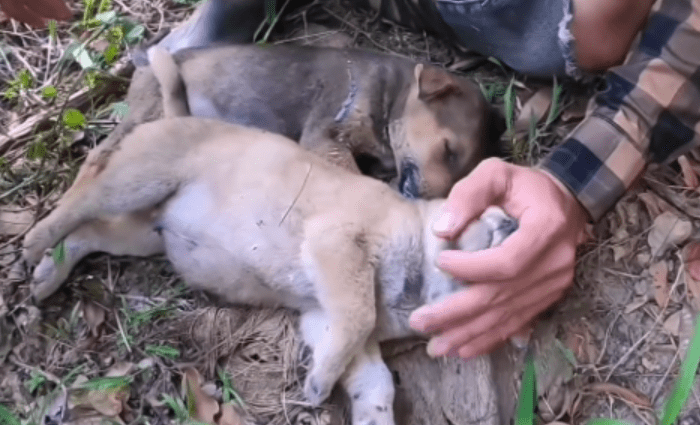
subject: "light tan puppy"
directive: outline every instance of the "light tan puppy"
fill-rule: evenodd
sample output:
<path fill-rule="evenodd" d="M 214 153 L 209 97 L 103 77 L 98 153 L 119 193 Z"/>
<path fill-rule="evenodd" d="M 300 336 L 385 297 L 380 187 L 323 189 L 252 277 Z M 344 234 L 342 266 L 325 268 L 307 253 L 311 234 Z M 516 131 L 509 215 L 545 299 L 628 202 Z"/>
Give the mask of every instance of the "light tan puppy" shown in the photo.
<path fill-rule="evenodd" d="M 428 227 L 442 201 L 406 200 L 382 182 L 337 168 L 282 136 L 216 121 L 189 117 L 163 120 L 138 126 L 121 142 L 119 150 L 84 164 L 75 183 L 63 197 L 58 207 L 25 236 L 23 256 L 28 265 L 37 265 L 31 291 L 40 300 L 55 291 L 81 257 L 96 250 L 118 254 L 147 255 L 165 251 L 175 267 L 190 285 L 209 291 L 232 303 L 273 306 L 281 305 L 301 311 L 303 337 L 314 350 L 313 367 L 305 382 L 305 395 L 312 404 L 321 404 L 339 378 L 352 398 L 354 424 L 392 424 L 393 381 L 379 354 L 378 341 L 414 335 L 406 321 L 411 310 L 461 288 L 433 265 L 437 253 L 448 245 L 434 237 Z M 461 248 L 482 249 L 498 243 L 515 228 L 514 222 L 498 210 L 491 210 L 462 238 Z M 57 266 L 48 250 L 65 239 L 65 261 Z"/>

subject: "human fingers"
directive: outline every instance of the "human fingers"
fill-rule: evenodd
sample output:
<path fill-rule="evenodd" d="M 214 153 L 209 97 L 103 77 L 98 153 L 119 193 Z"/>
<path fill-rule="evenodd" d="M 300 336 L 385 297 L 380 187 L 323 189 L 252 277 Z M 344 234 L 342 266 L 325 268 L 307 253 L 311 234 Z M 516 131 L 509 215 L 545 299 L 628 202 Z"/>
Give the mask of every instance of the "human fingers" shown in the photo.
<path fill-rule="evenodd" d="M 537 315 L 553 304 L 563 296 L 563 292 L 551 294 L 519 313 L 514 314 L 505 322 L 492 332 L 487 332 L 472 340 L 469 343 L 461 345 L 456 351 L 459 356 L 465 359 L 471 358 L 488 353 L 502 343 L 521 329 L 524 323 L 528 323 L 534 319 Z"/>
<path fill-rule="evenodd" d="M 462 322 L 470 318 L 474 313 L 490 303 L 495 297 L 499 287 L 492 284 L 480 284 L 466 287 L 454 293 L 449 295 L 440 301 L 423 306 L 414 311 L 409 318 L 409 322 L 410 326 L 420 332 L 428 333 L 437 331 L 445 328 L 456 322 Z"/>
<path fill-rule="evenodd" d="M 547 225 L 535 210 L 529 209 L 524 212 L 520 218 L 519 228 L 499 245 L 495 247 L 480 251 L 471 252 L 456 250 L 447 250 L 440 252 L 437 258 L 437 266 L 441 269 L 457 279 L 467 282 L 499 281 L 510 280 L 522 275 L 525 269 L 540 264 L 545 252 L 551 245 L 552 241 L 548 239 L 548 232 L 542 227 Z"/>
<path fill-rule="evenodd" d="M 508 164 L 498 158 L 490 158 L 483 161 L 467 176 L 456 183 L 451 190 L 442 208 L 441 214 L 432 226 L 433 232 L 440 237 L 452 239 L 458 236 L 468 223 L 479 217 L 484 210 L 492 205 L 497 205 L 505 194 L 507 180 L 505 176 Z"/>
<path fill-rule="evenodd" d="M 477 315 L 467 318 L 462 318 L 455 327 L 455 322 L 443 332 L 432 338 L 428 346 L 428 352 L 432 357 L 445 355 L 449 352 L 480 338 L 487 334 L 500 334 L 502 326 L 510 321 L 520 324 L 518 328 L 507 332 L 506 338 L 522 329 L 534 315 L 538 313 L 537 308 L 543 302 L 550 302 L 543 309 L 558 299 L 563 292 L 557 283 L 555 278 L 543 285 L 538 285 L 526 291 L 519 291 L 512 297 L 503 302 L 483 310 Z M 497 284 L 483 284 L 487 285 L 499 285 Z"/>

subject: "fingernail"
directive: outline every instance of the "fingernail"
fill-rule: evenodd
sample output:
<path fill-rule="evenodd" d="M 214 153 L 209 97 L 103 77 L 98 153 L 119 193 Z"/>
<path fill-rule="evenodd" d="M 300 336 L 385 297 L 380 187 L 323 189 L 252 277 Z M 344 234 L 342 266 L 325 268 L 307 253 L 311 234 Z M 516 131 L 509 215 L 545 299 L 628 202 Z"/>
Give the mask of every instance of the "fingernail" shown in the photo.
<path fill-rule="evenodd" d="M 442 233 L 449 232 L 454 226 L 454 216 L 451 212 L 447 211 L 443 211 L 440 215 L 437 220 L 435 220 L 432 226 L 433 232 L 438 233 Z"/>
<path fill-rule="evenodd" d="M 430 357 L 439 357 L 443 356 L 448 353 L 450 348 L 447 342 L 439 338 L 434 338 L 429 341 L 427 348 L 427 352 Z"/>
<path fill-rule="evenodd" d="M 421 307 L 412 313 L 409 318 L 409 325 L 416 330 L 420 332 L 427 332 L 429 318 L 428 307 Z"/>

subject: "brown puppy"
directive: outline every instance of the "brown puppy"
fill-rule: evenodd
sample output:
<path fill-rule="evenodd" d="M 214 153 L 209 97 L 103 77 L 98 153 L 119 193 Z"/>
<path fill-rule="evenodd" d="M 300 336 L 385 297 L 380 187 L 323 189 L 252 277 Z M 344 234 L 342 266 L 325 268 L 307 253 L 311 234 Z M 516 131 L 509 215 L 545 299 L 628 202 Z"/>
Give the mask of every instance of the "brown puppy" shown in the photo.
<path fill-rule="evenodd" d="M 482 159 L 497 153 L 497 141 L 502 131 L 499 118 L 475 84 L 441 69 L 395 56 L 367 51 L 293 46 L 253 46 L 249 45 L 186 49 L 174 53 L 172 59 L 152 54 L 158 46 L 148 51 L 152 67 L 170 70 L 179 81 L 173 95 L 184 100 L 183 113 L 261 128 L 298 140 L 301 145 L 346 168 L 386 180 L 393 178 L 401 193 L 408 198 L 432 198 L 446 195 L 454 182 L 463 177 Z"/>

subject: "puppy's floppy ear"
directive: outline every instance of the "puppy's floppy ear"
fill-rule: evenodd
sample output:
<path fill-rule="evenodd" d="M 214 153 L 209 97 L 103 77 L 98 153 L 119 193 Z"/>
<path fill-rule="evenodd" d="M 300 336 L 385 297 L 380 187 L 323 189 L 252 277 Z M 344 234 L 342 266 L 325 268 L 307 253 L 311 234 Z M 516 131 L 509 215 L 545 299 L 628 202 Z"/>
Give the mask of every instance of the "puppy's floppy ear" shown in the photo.
<path fill-rule="evenodd" d="M 415 77 L 418 83 L 419 92 L 418 96 L 420 100 L 427 102 L 438 99 L 448 95 L 461 93 L 461 89 L 457 80 L 449 72 L 433 66 L 428 66 L 421 64 L 417 64 L 415 68 Z"/>

